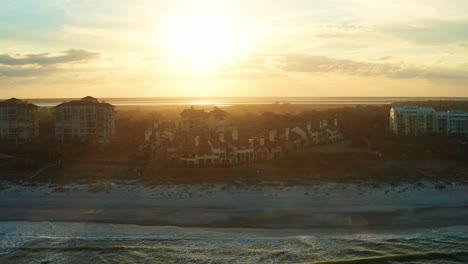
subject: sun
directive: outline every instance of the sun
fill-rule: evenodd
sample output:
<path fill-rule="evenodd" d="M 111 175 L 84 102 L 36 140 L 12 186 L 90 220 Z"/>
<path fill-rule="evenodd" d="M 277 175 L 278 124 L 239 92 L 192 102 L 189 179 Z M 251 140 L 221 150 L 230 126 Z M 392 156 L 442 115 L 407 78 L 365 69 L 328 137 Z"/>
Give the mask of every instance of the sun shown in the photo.
<path fill-rule="evenodd" d="M 161 30 L 163 43 L 164 48 L 168 54 L 201 66 L 210 67 L 220 63 L 224 59 L 234 56 L 240 53 L 245 46 L 246 40 L 241 24 L 221 10 L 193 9 L 183 11 L 180 10 L 169 16 L 164 19 Z"/>

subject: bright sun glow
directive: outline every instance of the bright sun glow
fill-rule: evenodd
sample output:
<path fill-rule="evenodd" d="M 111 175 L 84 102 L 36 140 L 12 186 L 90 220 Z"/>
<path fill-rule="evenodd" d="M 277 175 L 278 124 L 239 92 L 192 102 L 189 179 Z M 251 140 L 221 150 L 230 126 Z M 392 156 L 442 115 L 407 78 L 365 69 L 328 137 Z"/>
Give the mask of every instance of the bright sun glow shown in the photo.
<path fill-rule="evenodd" d="M 185 59 L 201 67 L 212 68 L 219 64 L 224 59 L 233 56 L 241 51 L 245 44 L 245 37 L 241 25 L 231 18 L 219 10 L 191 10 L 185 11 L 180 11 L 166 18 L 162 26 L 163 40 L 165 48 L 170 55 Z"/>

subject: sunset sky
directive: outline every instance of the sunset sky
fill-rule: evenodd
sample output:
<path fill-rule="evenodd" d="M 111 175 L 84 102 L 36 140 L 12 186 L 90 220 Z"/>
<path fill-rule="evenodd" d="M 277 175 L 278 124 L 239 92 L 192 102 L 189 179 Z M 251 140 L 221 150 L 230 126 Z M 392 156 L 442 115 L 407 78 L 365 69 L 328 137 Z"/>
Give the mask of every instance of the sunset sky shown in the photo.
<path fill-rule="evenodd" d="M 0 98 L 18 97 L 23 98 L 78 97 L 89 95 L 100 97 L 237 96 L 468 96 L 468 0 L 409 0 L 403 1 L 353 0 L 235 0 L 229 1 L 121 0 L 0 0 Z"/>

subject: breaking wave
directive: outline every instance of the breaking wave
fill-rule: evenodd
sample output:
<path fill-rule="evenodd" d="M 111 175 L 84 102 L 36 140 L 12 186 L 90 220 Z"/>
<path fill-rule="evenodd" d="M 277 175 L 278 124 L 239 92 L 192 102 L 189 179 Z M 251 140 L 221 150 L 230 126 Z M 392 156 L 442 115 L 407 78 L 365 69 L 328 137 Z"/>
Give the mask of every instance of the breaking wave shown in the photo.
<path fill-rule="evenodd" d="M 85 263 L 89 261 L 93 263 L 429 263 L 468 263 L 468 232 L 466 227 L 458 227 L 434 230 L 392 233 L 335 234 L 314 234 L 313 230 L 278 231 L 238 229 L 234 230 L 228 229 L 181 228 L 171 227 L 148 227 L 125 225 L 78 223 L 49 223 L 3 222 L 0 226 L 0 263 Z"/>

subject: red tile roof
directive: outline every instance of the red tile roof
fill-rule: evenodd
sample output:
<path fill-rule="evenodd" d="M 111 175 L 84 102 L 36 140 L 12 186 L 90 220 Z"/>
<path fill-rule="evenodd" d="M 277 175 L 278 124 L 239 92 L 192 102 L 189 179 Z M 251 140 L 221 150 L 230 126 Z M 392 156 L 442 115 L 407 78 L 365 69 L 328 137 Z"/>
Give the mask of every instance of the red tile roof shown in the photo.
<path fill-rule="evenodd" d="M 250 144 L 249 139 L 252 139 L 249 137 L 241 137 L 237 140 L 234 140 L 230 138 L 227 141 L 232 145 L 235 147 L 242 149 L 249 148 Z"/>
<path fill-rule="evenodd" d="M 225 148 L 227 147 L 227 143 L 225 142 L 220 141 L 218 138 L 214 138 L 216 139 L 211 139 L 209 140 L 210 142 L 213 146 L 213 147 L 218 148 L 225 147 Z"/>
<path fill-rule="evenodd" d="M 200 137 L 198 146 L 195 146 L 195 139 L 193 138 L 188 138 L 183 142 L 181 150 L 182 154 L 203 155 L 208 155 L 212 154 L 212 150 L 210 145 L 208 144 L 208 140 L 205 138 L 201 138 Z"/>

